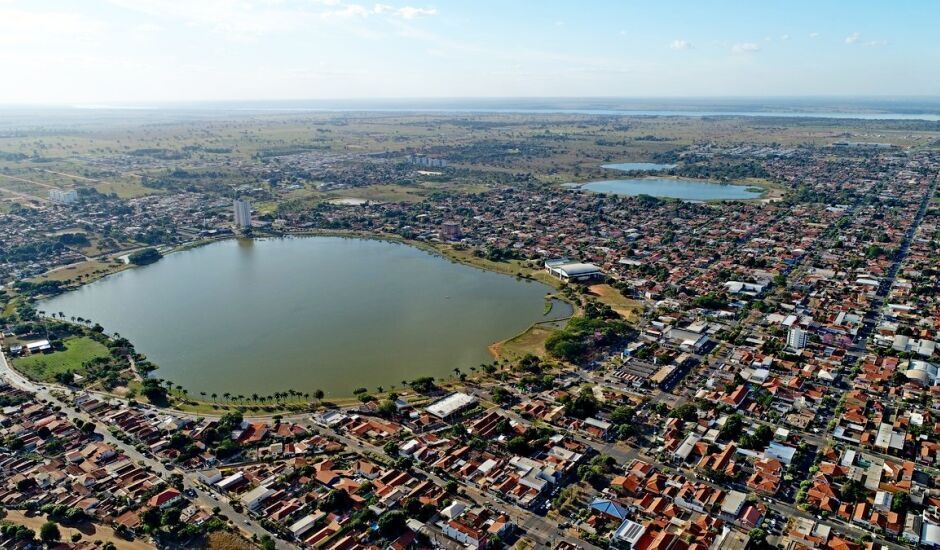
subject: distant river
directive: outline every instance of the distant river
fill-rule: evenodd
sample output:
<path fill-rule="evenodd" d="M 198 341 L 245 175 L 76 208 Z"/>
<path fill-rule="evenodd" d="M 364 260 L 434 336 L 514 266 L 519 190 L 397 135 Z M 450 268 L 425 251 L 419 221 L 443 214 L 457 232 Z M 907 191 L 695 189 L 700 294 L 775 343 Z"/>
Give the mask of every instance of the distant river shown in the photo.
<path fill-rule="evenodd" d="M 535 322 L 570 316 L 571 306 L 556 299 L 549 315 L 545 315 L 545 294 L 553 290 L 546 285 L 475 269 L 407 245 L 376 240 L 328 237 L 224 241 L 169 255 L 154 264 L 122 272 L 41 303 L 40 309 L 88 318 L 129 339 L 160 368 L 155 375 L 185 386 L 195 397 L 199 391 L 251 395 L 292 389 L 311 392 L 318 388 L 333 396 L 349 396 L 357 387 L 391 386 L 422 376 L 449 377 L 456 366 L 469 373 L 469 368 L 492 360 L 487 345 L 519 333 Z"/>

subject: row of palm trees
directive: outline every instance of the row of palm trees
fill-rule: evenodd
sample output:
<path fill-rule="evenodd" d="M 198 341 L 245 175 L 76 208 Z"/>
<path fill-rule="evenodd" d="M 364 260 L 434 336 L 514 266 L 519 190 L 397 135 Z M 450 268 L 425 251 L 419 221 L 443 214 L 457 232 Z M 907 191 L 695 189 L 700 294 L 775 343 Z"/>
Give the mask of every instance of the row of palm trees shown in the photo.
<path fill-rule="evenodd" d="M 84 318 L 80 316 L 70 316 L 69 319 L 72 323 L 75 323 L 85 325 L 91 325 L 93 320 Z M 54 319 L 58 317 L 61 320 L 65 320 L 66 316 L 63 312 L 53 312 L 48 315 Z M 36 313 L 41 317 L 45 317 L 47 312 L 40 310 Z"/>
<path fill-rule="evenodd" d="M 270 395 L 262 395 L 255 393 L 248 396 L 226 392 L 221 394 L 221 401 L 227 403 L 242 404 L 273 404 L 294 401 L 310 401 L 311 397 L 321 402 L 325 395 L 322 390 L 318 389 L 312 393 L 293 390 L 289 390 L 281 392 L 275 392 Z M 202 399 L 211 398 L 212 402 L 219 402 L 219 393 L 209 393 L 202 391 L 199 393 Z M 189 394 L 182 386 L 169 383 L 169 384 L 185 395 Z"/>

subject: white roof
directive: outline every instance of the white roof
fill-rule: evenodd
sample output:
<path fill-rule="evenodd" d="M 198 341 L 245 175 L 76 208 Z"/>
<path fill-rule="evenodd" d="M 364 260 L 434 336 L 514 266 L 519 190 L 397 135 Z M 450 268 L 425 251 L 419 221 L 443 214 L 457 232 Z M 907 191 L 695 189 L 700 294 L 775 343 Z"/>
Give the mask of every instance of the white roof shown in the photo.
<path fill-rule="evenodd" d="M 440 418 L 445 418 L 460 410 L 477 402 L 477 398 L 473 396 L 459 392 L 456 392 L 442 399 L 427 407 L 427 411 L 431 414 Z"/>
<path fill-rule="evenodd" d="M 244 478 L 244 474 L 240 471 L 221 480 L 216 483 L 217 486 L 223 489 L 239 481 Z"/>
<path fill-rule="evenodd" d="M 315 525 L 317 521 L 318 521 L 326 515 L 322 511 L 318 511 L 314 514 L 309 514 L 292 524 L 289 528 L 292 533 L 296 536 L 299 536 L 308 531 Z"/>
<path fill-rule="evenodd" d="M 601 272 L 601 269 L 597 265 L 586 263 L 571 263 L 555 266 L 554 268 L 563 273 L 565 276 L 572 277 L 587 275 Z"/>
<path fill-rule="evenodd" d="M 627 542 L 634 546 L 638 542 L 645 532 L 646 528 L 643 525 L 628 519 L 625 519 L 614 533 L 614 538 Z"/>

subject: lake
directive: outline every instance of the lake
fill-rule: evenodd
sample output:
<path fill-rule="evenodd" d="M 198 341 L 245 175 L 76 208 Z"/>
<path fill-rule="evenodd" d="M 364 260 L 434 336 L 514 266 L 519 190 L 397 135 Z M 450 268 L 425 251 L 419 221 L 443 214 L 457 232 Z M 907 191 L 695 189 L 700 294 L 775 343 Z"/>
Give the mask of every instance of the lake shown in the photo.
<path fill-rule="evenodd" d="M 662 178 L 650 177 L 594 181 L 583 184 L 572 184 L 571 187 L 599 193 L 633 196 L 642 194 L 665 198 L 674 198 L 690 201 L 730 200 L 739 200 L 761 198 L 762 192 L 753 191 L 751 187 L 742 185 L 721 184 L 697 180 L 677 178 Z"/>
<path fill-rule="evenodd" d="M 660 171 L 670 169 L 676 166 L 673 164 L 664 164 L 644 162 L 628 162 L 626 163 L 619 163 L 605 164 L 601 166 L 603 168 L 627 172 L 646 171 Z"/>
<path fill-rule="evenodd" d="M 303 237 L 273 239 L 227 240 L 168 255 L 154 264 L 118 273 L 37 305 L 41 310 L 85 317 L 131 340 L 139 350 L 160 367 L 154 375 L 182 385 L 194 396 L 200 391 L 252 395 L 292 389 L 311 392 L 318 388 L 333 396 L 350 396 L 357 387 L 396 386 L 421 376 L 452 377 L 455 366 L 469 373 L 469 368 L 492 360 L 487 345 L 514 336 L 536 322 L 569 317 L 571 305 L 554 299 L 551 311 L 545 316 L 547 285 L 473 268 L 411 246 L 378 240 L 331 237 Z"/>

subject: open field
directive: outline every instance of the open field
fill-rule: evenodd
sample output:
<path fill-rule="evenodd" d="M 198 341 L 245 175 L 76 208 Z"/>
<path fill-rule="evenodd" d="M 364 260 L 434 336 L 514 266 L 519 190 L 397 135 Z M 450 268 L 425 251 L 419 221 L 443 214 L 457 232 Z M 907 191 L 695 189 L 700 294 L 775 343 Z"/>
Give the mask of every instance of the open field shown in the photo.
<path fill-rule="evenodd" d="M 622 317 L 629 322 L 635 323 L 638 319 L 639 315 L 643 310 L 643 304 L 639 301 L 623 297 L 619 291 L 607 284 L 597 284 L 589 287 L 590 294 L 596 296 L 600 302 L 609 306 Z"/>
<path fill-rule="evenodd" d="M 544 346 L 546 339 L 557 330 L 549 326 L 537 324 L 531 327 L 522 333 L 507 340 L 492 345 L 490 348 L 491 353 L 498 359 L 502 359 L 517 360 L 526 355 L 531 354 L 541 357 L 545 357 L 547 353 Z"/>
<path fill-rule="evenodd" d="M 40 282 L 49 280 L 62 281 L 68 281 L 86 283 L 101 277 L 126 269 L 130 266 L 124 263 L 116 264 L 112 262 L 104 262 L 97 260 L 89 260 L 65 266 L 52 270 L 29 280 L 33 282 Z"/>
<path fill-rule="evenodd" d="M 245 539 L 234 534 L 220 531 L 212 533 L 208 536 L 207 547 L 210 550 L 253 550 L 257 547 L 250 543 Z"/>
<path fill-rule="evenodd" d="M 70 371 L 82 374 L 84 362 L 99 357 L 106 357 L 109 353 L 107 347 L 87 337 L 68 338 L 64 342 L 65 350 L 42 354 L 42 353 L 14 359 L 13 364 L 19 371 L 36 380 L 53 381 L 55 374 Z"/>

